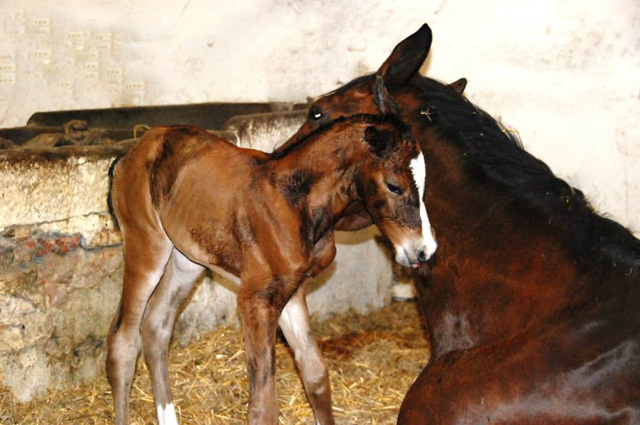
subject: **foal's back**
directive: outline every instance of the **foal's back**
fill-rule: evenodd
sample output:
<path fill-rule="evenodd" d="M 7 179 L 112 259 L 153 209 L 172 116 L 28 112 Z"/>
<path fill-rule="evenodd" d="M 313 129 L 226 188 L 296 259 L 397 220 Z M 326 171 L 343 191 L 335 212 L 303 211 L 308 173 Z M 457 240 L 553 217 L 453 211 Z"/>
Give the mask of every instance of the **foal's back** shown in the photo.
<path fill-rule="evenodd" d="M 206 183 L 206 187 L 244 187 L 254 168 L 257 160 L 266 158 L 267 154 L 257 151 L 238 148 L 227 141 L 196 127 L 186 126 L 172 126 L 168 127 L 158 127 L 149 131 L 123 160 L 129 162 L 135 162 L 139 167 L 127 167 L 119 173 L 130 173 L 125 177 L 131 180 L 148 179 L 151 201 L 160 211 L 171 204 L 175 204 L 176 188 L 181 184 L 186 185 L 193 184 L 196 190 L 200 183 Z M 140 169 L 145 169 L 148 173 L 140 173 Z M 198 180 L 206 177 L 207 181 Z"/>
<path fill-rule="evenodd" d="M 195 260 L 205 264 L 211 263 L 211 253 L 218 250 L 212 246 L 203 248 L 203 241 L 198 240 L 200 234 L 211 233 L 212 227 L 219 236 L 219 240 L 233 240 L 232 229 L 238 214 L 242 215 L 254 197 L 249 196 L 252 188 L 251 182 L 260 161 L 267 158 L 267 154 L 257 151 L 239 148 L 228 142 L 197 127 L 185 126 L 156 127 L 147 132 L 135 147 L 124 157 L 114 173 L 114 188 L 127 188 L 126 190 L 114 191 L 114 206 L 118 217 L 123 221 L 143 223 L 155 227 L 160 227 L 182 252 L 194 251 Z M 229 242 L 224 248 L 232 257 L 238 258 L 240 248 Z"/>

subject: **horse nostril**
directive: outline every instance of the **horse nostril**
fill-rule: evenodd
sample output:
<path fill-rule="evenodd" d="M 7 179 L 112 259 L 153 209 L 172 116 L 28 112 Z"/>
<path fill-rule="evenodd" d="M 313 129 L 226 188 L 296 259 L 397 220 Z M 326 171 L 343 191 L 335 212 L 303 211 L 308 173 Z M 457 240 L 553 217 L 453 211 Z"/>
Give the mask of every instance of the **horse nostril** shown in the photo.
<path fill-rule="evenodd" d="M 421 250 L 418 254 L 418 256 L 417 257 L 420 262 L 426 262 L 428 259 L 426 255 L 424 250 Z"/>

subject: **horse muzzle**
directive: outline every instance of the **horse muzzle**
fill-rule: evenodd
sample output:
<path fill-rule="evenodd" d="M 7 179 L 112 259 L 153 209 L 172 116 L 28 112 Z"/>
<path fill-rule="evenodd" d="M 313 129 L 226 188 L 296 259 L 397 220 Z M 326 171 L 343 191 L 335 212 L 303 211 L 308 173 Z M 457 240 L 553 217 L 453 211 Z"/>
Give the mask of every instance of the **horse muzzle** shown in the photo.
<path fill-rule="evenodd" d="M 437 245 L 435 243 L 422 245 L 416 248 L 408 248 L 403 246 L 396 249 L 395 261 L 400 265 L 413 268 L 417 267 L 422 263 L 427 262 L 435 252 Z"/>

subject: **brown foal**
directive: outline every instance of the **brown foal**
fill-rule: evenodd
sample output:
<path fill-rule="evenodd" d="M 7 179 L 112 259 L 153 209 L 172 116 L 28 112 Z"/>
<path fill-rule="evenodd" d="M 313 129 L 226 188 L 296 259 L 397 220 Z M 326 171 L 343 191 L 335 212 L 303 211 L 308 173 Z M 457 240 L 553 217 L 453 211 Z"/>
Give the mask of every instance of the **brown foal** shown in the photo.
<path fill-rule="evenodd" d="M 168 348 L 177 312 L 205 267 L 240 279 L 237 303 L 243 326 L 250 384 L 249 424 L 277 424 L 278 416 L 275 381 L 275 335 L 279 324 L 293 352 L 318 425 L 333 424 L 329 378 L 321 354 L 311 334 L 302 281 L 326 268 L 335 257 L 334 225 L 347 209 L 364 208 L 394 248 L 396 261 L 406 266 L 416 266 L 430 257 L 436 247 L 421 199 L 424 192 L 424 158 L 402 123 L 391 117 L 360 115 L 333 121 L 275 154 L 239 148 L 198 128 L 184 126 L 162 127 L 150 130 L 114 167 L 111 196 L 123 238 L 125 263 L 122 299 L 108 336 L 107 372 L 114 396 L 116 424 L 128 424 L 129 394 L 141 344 L 150 373 L 159 422 L 166 425 L 177 423 L 168 376 Z"/>

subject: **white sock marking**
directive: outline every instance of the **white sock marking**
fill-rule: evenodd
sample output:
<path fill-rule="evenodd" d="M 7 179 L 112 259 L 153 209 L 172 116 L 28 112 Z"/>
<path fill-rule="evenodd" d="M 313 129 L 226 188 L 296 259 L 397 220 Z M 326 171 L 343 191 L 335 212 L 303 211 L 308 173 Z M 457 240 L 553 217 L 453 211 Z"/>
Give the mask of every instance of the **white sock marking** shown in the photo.
<path fill-rule="evenodd" d="M 159 425 L 178 425 L 178 422 L 173 403 L 169 403 L 168 405 L 164 406 L 157 406 L 157 412 Z"/>
<path fill-rule="evenodd" d="M 422 234 L 426 247 L 426 254 L 428 259 L 436 250 L 437 244 L 432 234 L 429 220 L 424 202 L 424 188 L 426 177 L 425 160 L 421 151 L 418 156 L 410 161 L 410 166 L 419 194 L 419 207 L 422 230 Z"/>

